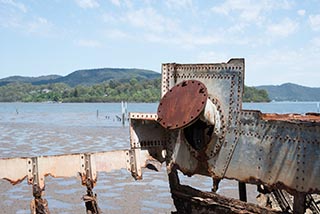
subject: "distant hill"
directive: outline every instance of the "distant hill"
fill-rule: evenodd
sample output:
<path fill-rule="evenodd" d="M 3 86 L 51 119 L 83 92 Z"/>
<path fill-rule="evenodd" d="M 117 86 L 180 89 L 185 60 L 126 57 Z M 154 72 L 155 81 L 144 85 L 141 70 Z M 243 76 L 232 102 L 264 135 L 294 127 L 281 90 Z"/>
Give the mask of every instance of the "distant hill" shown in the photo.
<path fill-rule="evenodd" d="M 79 85 L 90 86 L 102 83 L 109 80 L 119 81 L 121 83 L 128 83 L 133 78 L 139 81 L 144 80 L 150 80 L 159 79 L 161 74 L 150 70 L 140 69 L 110 68 L 100 68 L 98 69 L 87 69 L 75 71 L 65 76 L 53 75 L 34 77 L 13 76 L 1 79 L 0 80 L 0 87 L 12 83 L 30 83 L 33 85 L 40 85 L 56 83 L 64 83 L 72 87 Z M 271 100 L 280 101 L 320 101 L 320 88 L 312 88 L 290 83 L 286 83 L 278 86 L 268 85 L 253 87 L 247 87 L 245 91 L 244 101 L 249 102 L 258 102 Z M 267 93 L 253 89 L 264 89 Z"/>
<path fill-rule="evenodd" d="M 275 85 L 270 85 L 258 86 L 255 88 L 266 90 L 271 100 L 280 101 L 320 101 L 320 88 L 312 88 L 290 83 L 285 83 L 285 84 L 274 86 Z"/>
<path fill-rule="evenodd" d="M 156 72 L 150 70 L 138 69 L 111 68 L 101 68 L 97 69 L 92 69 L 78 70 L 71 73 L 66 76 L 51 75 L 47 76 L 37 77 L 28 77 L 14 76 L 2 79 L 0 79 L 0 86 L 5 85 L 9 83 L 16 82 L 32 83 L 34 85 L 39 85 L 53 83 L 64 83 L 72 87 L 79 85 L 91 85 L 101 83 L 108 80 L 113 80 L 126 81 L 136 77 L 137 80 L 148 79 L 155 79 L 160 77 L 160 74 Z"/>
<path fill-rule="evenodd" d="M 2 86 L 10 83 L 19 82 L 27 83 L 38 84 L 42 82 L 46 82 L 55 80 L 56 79 L 60 78 L 63 76 L 55 75 L 46 75 L 48 76 L 31 77 L 17 76 L 13 76 L 1 79 L 0 80 L 0 86 Z"/>
<path fill-rule="evenodd" d="M 160 77 L 160 74 L 151 70 L 135 69 L 110 68 L 109 68 L 101 68 L 103 69 L 98 69 L 80 70 L 73 72 L 67 76 L 56 79 L 49 83 L 64 83 L 72 87 L 79 85 L 91 85 L 101 83 L 108 80 L 120 80 L 125 81 L 134 78 L 138 80 L 147 79 L 154 79 Z"/>

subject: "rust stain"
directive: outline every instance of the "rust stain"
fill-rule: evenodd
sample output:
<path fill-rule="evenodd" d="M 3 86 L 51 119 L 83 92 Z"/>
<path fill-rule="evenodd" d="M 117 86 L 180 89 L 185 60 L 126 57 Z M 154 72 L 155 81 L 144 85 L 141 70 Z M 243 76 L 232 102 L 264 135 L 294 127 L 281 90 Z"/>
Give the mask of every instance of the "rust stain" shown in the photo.
<path fill-rule="evenodd" d="M 261 119 L 269 121 L 269 120 L 276 121 L 280 121 L 297 122 L 320 122 L 320 114 L 312 113 L 308 113 L 304 115 L 300 114 L 284 114 L 268 113 L 265 113 L 261 114 Z"/>
<path fill-rule="evenodd" d="M 206 86 L 199 81 L 193 80 L 188 80 L 176 85 L 166 93 L 160 101 L 157 113 L 158 115 L 158 121 L 163 127 L 171 130 L 185 127 L 197 119 L 197 118 L 201 113 L 204 109 L 208 95 Z"/>
<path fill-rule="evenodd" d="M 27 176 L 27 175 L 22 178 L 17 180 L 12 180 L 8 178 L 3 178 L 3 179 L 8 181 L 13 185 L 15 185 L 21 183 Z"/>

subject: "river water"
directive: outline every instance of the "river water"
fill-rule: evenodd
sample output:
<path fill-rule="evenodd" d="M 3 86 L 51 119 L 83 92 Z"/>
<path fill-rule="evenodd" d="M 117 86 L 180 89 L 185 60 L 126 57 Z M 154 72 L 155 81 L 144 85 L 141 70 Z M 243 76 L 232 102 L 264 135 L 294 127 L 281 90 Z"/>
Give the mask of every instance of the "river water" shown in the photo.
<path fill-rule="evenodd" d="M 121 113 L 121 103 L 70 103 L 66 104 L 48 103 L 0 103 L 0 158 L 15 157 L 27 157 L 45 155 L 107 151 L 129 148 L 129 130 L 127 124 L 124 128 L 117 118 Z M 99 173 L 97 185 L 94 189 L 98 196 L 98 205 L 104 213 L 170 213 L 175 210 L 170 194 L 165 168 L 164 166 L 161 172 L 156 172 L 145 170 L 142 181 L 135 181 L 127 171 L 120 170 L 109 173 Z M 85 213 L 84 202 L 80 199 L 86 193 L 86 188 L 82 186 L 79 178 L 56 178 L 46 177 L 46 184 L 45 197 L 48 201 L 51 213 Z M 1 213 L 30 213 L 29 204 L 32 198 L 31 186 L 27 185 L 26 181 L 14 186 L 4 180 L 0 180 Z M 243 103 L 243 109 L 256 109 L 266 113 L 270 112 L 281 113 L 296 113 L 319 112 L 319 104 L 312 102 L 272 102 L 270 103 Z M 189 184 L 202 190 L 210 191 L 212 183 L 210 178 L 199 176 L 187 178 L 180 174 L 182 183 Z M 156 113 L 158 103 L 144 104 L 128 103 L 128 112 L 139 112 Z M 237 183 L 229 180 L 223 180 L 218 193 L 231 197 L 237 197 Z M 253 192 L 248 195 L 249 201 L 255 202 L 255 187 L 249 185 L 247 190 Z"/>

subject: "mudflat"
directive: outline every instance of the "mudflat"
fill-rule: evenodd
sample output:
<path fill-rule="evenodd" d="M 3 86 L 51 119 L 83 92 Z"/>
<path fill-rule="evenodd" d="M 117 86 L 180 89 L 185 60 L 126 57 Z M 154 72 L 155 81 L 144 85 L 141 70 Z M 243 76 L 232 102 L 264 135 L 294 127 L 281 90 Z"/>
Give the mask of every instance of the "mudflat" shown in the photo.
<path fill-rule="evenodd" d="M 79 126 L 57 125 L 42 123 L 17 123 L 13 121 L 5 122 L 0 122 L 0 158 L 19 157 L 28 157 L 44 155 L 53 155 L 74 153 L 95 152 L 108 151 L 129 148 L 129 131 L 128 127 L 92 126 Z M 171 197 L 169 187 L 165 166 L 163 166 L 161 171 L 157 172 L 145 169 L 143 175 L 143 180 L 137 182 L 132 178 L 130 173 L 125 170 L 118 170 L 108 173 L 99 173 L 97 184 L 94 190 L 98 197 L 98 204 L 103 213 L 170 213 L 175 210 Z M 44 198 L 47 199 L 51 213 L 86 213 L 82 196 L 86 194 L 86 187 L 81 185 L 80 177 L 66 178 L 53 178 L 49 176 L 45 180 L 46 185 Z M 30 213 L 30 203 L 32 199 L 32 187 L 25 181 L 13 186 L 7 180 L 0 180 L 0 200 L 1 213 Z M 186 177 L 180 174 L 181 183 L 190 185 L 205 191 L 210 191 L 212 183 L 211 178 L 200 176 L 195 176 L 191 178 Z M 237 198 L 237 183 L 233 181 L 223 180 L 220 185 L 219 193 L 231 197 Z M 249 200 L 255 202 L 255 194 L 249 194 Z M 251 186 L 251 190 L 256 188 Z"/>

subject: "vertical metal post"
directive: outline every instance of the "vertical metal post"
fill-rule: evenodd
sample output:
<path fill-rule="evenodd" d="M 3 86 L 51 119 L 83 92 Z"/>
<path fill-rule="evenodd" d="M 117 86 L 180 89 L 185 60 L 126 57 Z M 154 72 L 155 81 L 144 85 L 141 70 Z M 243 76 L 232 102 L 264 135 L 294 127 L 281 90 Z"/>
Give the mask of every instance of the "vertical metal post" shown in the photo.
<path fill-rule="evenodd" d="M 171 193 L 173 191 L 171 190 L 177 189 L 179 187 L 180 183 L 180 182 L 177 170 L 175 166 L 174 166 L 170 169 L 172 170 L 168 173 L 168 177 L 170 189 Z"/>
<path fill-rule="evenodd" d="M 294 195 L 293 212 L 295 214 L 304 214 L 306 209 L 306 205 L 305 207 L 306 201 L 306 194 L 304 193 L 299 193 L 295 195 Z"/>
<path fill-rule="evenodd" d="M 30 159 L 32 165 L 30 174 L 32 175 L 32 189 L 34 198 L 31 202 L 30 205 L 30 209 L 32 214 L 49 214 L 48 204 L 47 200 L 42 198 L 44 189 L 44 187 L 42 188 L 41 189 L 40 178 L 41 180 L 40 175 L 38 169 L 38 158 L 36 157 Z"/>
<path fill-rule="evenodd" d="M 219 186 L 219 184 L 221 180 L 219 179 L 212 178 L 213 181 L 213 185 L 211 190 L 212 192 L 216 192 L 218 190 Z"/>
<path fill-rule="evenodd" d="M 142 179 L 142 175 L 141 162 L 140 157 L 141 149 L 139 148 L 135 148 L 130 151 L 130 155 L 131 171 L 132 176 L 137 180 L 141 180 Z"/>
<path fill-rule="evenodd" d="M 93 192 L 94 184 L 93 174 L 92 170 L 91 155 L 89 154 L 84 154 L 84 155 L 85 175 L 82 175 L 82 184 L 86 186 L 87 188 L 87 194 L 83 196 L 83 201 L 84 199 L 87 214 L 100 214 L 101 212 L 98 206 L 97 201 L 97 195 Z"/>
<path fill-rule="evenodd" d="M 242 201 L 247 202 L 247 197 L 246 188 L 246 184 L 243 182 L 238 182 L 239 192 L 239 199 Z"/>

